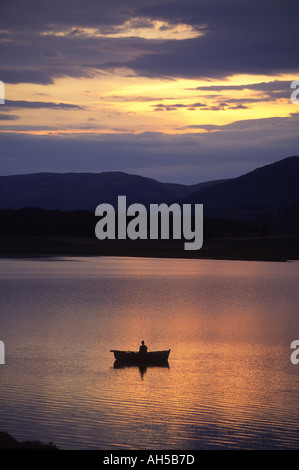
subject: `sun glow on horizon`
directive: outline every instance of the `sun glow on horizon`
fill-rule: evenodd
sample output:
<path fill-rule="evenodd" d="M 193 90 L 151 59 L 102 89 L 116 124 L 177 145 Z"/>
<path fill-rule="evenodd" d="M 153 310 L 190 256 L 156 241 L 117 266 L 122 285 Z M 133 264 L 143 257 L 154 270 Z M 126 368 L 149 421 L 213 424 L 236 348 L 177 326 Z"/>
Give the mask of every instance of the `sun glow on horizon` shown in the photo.
<path fill-rule="evenodd" d="M 267 90 L 267 84 L 276 81 L 279 89 L 279 83 L 291 82 L 293 78 L 289 75 L 273 77 L 250 75 L 236 75 L 227 80 L 214 80 L 178 79 L 174 80 L 140 77 L 107 73 L 88 78 L 74 78 L 66 77 L 57 79 L 53 84 L 45 85 L 28 84 L 6 85 L 6 100 L 18 102 L 11 106 L 2 105 L 1 111 L 17 115 L 14 120 L 6 121 L 2 119 L 2 132 L 13 132 L 37 135 L 124 133 L 138 134 L 145 132 L 159 132 L 167 134 L 198 133 L 207 131 L 199 126 L 210 125 L 222 126 L 236 121 L 274 117 L 288 117 L 295 109 L 287 97 L 289 90 L 282 91 L 285 96 Z M 264 90 L 254 89 L 253 84 L 264 84 Z M 36 102 L 42 103 L 34 108 Z M 57 109 L 52 107 L 57 103 Z"/>

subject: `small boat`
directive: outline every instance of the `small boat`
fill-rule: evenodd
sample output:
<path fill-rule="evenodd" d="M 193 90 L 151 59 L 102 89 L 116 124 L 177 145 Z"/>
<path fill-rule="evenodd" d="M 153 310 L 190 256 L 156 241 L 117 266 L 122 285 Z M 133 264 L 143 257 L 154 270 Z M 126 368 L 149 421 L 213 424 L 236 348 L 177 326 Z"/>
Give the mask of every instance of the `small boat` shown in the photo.
<path fill-rule="evenodd" d="M 113 352 L 115 358 L 118 363 L 137 364 L 146 364 L 146 365 L 167 363 L 168 358 L 170 353 L 170 348 L 169 350 L 159 351 L 154 351 L 143 353 L 132 351 L 109 350 Z"/>

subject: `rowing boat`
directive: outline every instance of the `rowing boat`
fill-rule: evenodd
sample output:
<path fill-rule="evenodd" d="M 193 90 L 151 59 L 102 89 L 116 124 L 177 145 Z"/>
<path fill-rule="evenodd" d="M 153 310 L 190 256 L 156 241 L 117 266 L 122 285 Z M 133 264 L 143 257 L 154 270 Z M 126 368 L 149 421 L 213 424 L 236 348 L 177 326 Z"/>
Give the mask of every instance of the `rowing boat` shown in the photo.
<path fill-rule="evenodd" d="M 170 348 L 169 350 L 159 351 L 154 351 L 143 353 L 132 351 L 109 350 L 113 352 L 115 358 L 118 362 L 132 364 L 157 364 L 166 363 L 168 359 L 170 352 Z"/>

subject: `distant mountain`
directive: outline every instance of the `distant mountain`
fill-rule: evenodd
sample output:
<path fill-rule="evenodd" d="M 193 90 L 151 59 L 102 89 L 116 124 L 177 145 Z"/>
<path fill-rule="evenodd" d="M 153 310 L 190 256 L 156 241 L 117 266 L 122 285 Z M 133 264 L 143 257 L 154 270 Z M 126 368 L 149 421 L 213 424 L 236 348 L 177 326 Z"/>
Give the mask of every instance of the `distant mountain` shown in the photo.
<path fill-rule="evenodd" d="M 97 205 L 103 203 L 117 204 L 117 195 L 127 195 L 127 205 L 137 202 L 147 205 L 151 203 L 166 203 L 185 196 L 200 189 L 217 183 L 217 181 L 205 182 L 189 186 L 181 184 L 159 182 L 153 179 L 121 172 L 105 172 L 101 173 L 41 173 L 0 177 L 0 209 L 18 209 L 26 207 L 36 207 L 49 210 L 89 210 L 94 211 Z"/>
<path fill-rule="evenodd" d="M 279 260 L 298 259 L 299 215 L 299 156 L 294 156 L 256 169 L 239 177 L 227 180 L 218 180 L 201 183 L 189 186 L 171 183 L 162 183 L 150 178 L 118 172 L 92 173 L 45 173 L 0 177 L 0 214 L 1 218 L 0 233 L 0 255 L 21 255 L 40 256 L 41 254 L 104 255 L 183 257 L 193 256 L 217 259 L 248 259 Z M 137 202 L 146 205 L 153 203 L 170 203 L 191 204 L 202 203 L 204 207 L 204 238 L 203 249 L 191 253 L 185 251 L 180 240 L 107 240 L 99 242 L 95 236 L 95 209 L 98 204 L 109 203 L 117 206 L 117 195 L 127 195 L 127 205 Z"/>
<path fill-rule="evenodd" d="M 121 172 L 85 173 L 41 173 L 0 177 L 0 209 L 19 209 L 27 207 L 35 207 L 40 209 L 69 211 L 86 210 L 94 212 L 97 205 L 103 203 L 109 203 L 117 207 L 117 195 L 127 195 L 127 205 L 137 202 L 146 205 L 153 203 L 167 203 L 178 202 L 182 204 L 191 204 L 202 203 L 204 207 L 204 216 L 211 218 L 250 221 L 256 221 L 266 217 L 280 216 L 285 215 L 282 220 L 293 226 L 297 224 L 297 212 L 293 207 L 299 207 L 299 156 L 293 156 L 259 168 L 239 177 L 227 180 L 218 180 L 201 183 L 189 186 L 181 184 L 159 182 L 153 179 Z M 276 224 L 276 232 L 279 224 L 278 218 L 271 224 Z"/>
<path fill-rule="evenodd" d="M 204 206 L 204 214 L 209 217 L 242 220 L 255 220 L 262 217 L 273 215 L 299 205 L 299 156 L 292 156 L 271 164 L 256 169 L 242 176 L 223 182 L 219 182 L 213 185 L 198 190 L 178 200 L 180 204 L 188 204 L 202 203 Z"/>

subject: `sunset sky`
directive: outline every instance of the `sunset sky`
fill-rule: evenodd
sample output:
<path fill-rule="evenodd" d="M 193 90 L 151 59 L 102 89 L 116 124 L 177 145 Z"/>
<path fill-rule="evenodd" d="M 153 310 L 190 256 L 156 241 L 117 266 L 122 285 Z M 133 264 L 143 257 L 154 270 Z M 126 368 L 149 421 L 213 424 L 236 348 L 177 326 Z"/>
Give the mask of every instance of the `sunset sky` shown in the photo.
<path fill-rule="evenodd" d="M 299 79 L 298 40 L 299 9 L 297 0 L 108 0 L 25 0 L 0 0 L 0 79 L 5 83 L 5 104 L 0 105 L 1 158 L 0 175 L 40 172 L 96 172 L 118 170 L 155 178 L 161 181 L 192 183 L 214 179 L 238 176 L 257 167 L 298 153 L 299 133 L 299 104 L 291 104 L 291 81 Z"/>

